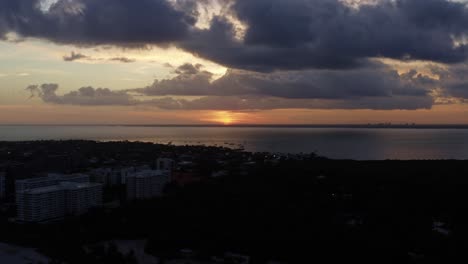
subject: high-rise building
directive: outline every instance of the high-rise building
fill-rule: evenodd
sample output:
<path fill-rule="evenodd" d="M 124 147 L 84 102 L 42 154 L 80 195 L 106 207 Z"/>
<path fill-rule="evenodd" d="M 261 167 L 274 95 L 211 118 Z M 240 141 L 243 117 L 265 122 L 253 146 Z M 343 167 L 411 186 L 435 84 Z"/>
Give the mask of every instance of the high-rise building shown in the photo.
<path fill-rule="evenodd" d="M 4 199 L 6 195 L 6 183 L 5 174 L 4 172 L 0 172 L 0 200 Z"/>
<path fill-rule="evenodd" d="M 68 215 L 80 215 L 88 211 L 89 208 L 102 206 L 102 185 L 97 183 L 90 183 L 87 175 L 76 174 L 74 175 L 51 175 L 48 177 L 20 180 L 16 182 L 16 195 L 17 215 L 18 221 L 29 222 L 40 222 L 63 218 Z"/>
<path fill-rule="evenodd" d="M 160 170 L 146 170 L 131 174 L 126 178 L 127 186 L 127 197 L 129 200 L 142 199 L 148 199 L 156 197 L 162 195 L 164 187 L 170 180 L 169 172 Z"/>
<path fill-rule="evenodd" d="M 51 185 L 53 186 L 42 187 L 20 191 L 16 194 L 17 216 L 18 221 L 30 222 L 38 222 L 62 218 L 65 216 L 65 190 L 58 185 Z"/>

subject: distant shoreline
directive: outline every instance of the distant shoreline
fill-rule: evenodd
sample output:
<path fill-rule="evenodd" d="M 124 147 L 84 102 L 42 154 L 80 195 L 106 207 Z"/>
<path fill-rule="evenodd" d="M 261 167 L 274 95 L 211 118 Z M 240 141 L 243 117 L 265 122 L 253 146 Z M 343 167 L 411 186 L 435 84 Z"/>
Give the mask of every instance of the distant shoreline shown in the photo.
<path fill-rule="evenodd" d="M 80 127 L 155 127 L 196 128 L 339 128 L 362 129 L 468 129 L 468 124 L 446 124 L 442 125 L 432 124 L 295 124 L 291 125 L 277 124 L 236 124 L 232 125 L 212 124 L 0 124 L 0 127 L 11 127 L 15 126 L 20 127 L 71 127 L 75 126 Z"/>

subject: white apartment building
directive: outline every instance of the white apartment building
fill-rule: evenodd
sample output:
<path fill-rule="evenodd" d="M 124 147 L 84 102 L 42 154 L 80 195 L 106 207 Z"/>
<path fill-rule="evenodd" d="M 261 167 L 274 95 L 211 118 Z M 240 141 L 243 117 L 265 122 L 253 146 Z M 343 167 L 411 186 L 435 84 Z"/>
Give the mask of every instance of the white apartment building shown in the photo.
<path fill-rule="evenodd" d="M 146 170 L 130 174 L 127 178 L 127 199 L 130 200 L 148 199 L 160 196 L 162 195 L 165 185 L 170 181 L 170 177 L 168 171 L 156 170 Z"/>
<path fill-rule="evenodd" d="M 102 206 L 102 185 L 97 183 L 90 183 L 87 175 L 77 175 L 53 175 L 46 177 L 16 181 L 16 190 L 17 220 L 25 222 L 40 222 L 63 218 L 68 215 L 80 215 L 88 211 L 89 208 Z"/>
<path fill-rule="evenodd" d="M 4 172 L 0 172 L 0 200 L 4 199 L 6 195 L 6 183 L 5 174 Z"/>
<path fill-rule="evenodd" d="M 51 185 L 53 186 L 41 187 L 18 192 L 16 196 L 17 214 L 17 218 L 19 221 L 30 222 L 38 222 L 62 218 L 65 216 L 65 190 L 58 185 Z"/>

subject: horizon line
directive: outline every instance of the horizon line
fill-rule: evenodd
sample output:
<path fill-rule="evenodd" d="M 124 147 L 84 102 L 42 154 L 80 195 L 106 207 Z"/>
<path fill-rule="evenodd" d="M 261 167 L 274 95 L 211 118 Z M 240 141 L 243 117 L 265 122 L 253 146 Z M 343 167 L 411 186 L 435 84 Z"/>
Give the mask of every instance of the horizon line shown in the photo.
<path fill-rule="evenodd" d="M 204 124 L 81 124 L 76 124 L 0 124 L 0 127 L 15 126 L 37 126 L 35 127 L 45 126 L 49 127 L 54 126 L 74 126 L 93 127 L 91 126 L 100 127 L 175 127 L 227 127 L 225 128 L 234 127 L 244 128 L 253 127 L 259 127 L 272 128 L 276 127 L 293 128 L 468 128 L 468 124 L 427 124 L 405 123 L 371 123 L 349 124 L 344 123 L 342 124 L 214 124 L 210 123 Z"/>

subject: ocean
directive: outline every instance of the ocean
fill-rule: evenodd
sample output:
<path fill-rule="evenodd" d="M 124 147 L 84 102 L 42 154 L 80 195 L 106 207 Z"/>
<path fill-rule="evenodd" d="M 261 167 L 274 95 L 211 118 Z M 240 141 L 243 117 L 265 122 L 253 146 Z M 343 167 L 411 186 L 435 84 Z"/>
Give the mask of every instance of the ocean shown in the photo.
<path fill-rule="evenodd" d="M 0 126 L 0 141 L 58 140 L 76 139 L 106 141 L 114 141 L 127 140 L 179 145 L 200 145 L 219 146 L 235 148 L 243 147 L 246 151 L 259 152 L 304 153 L 314 152 L 319 155 L 335 159 L 373 160 L 396 159 L 402 160 L 443 159 L 468 159 L 468 128 L 453 129 L 443 128 L 378 128 L 348 127 L 246 127 L 229 127 L 149 126 Z"/>

